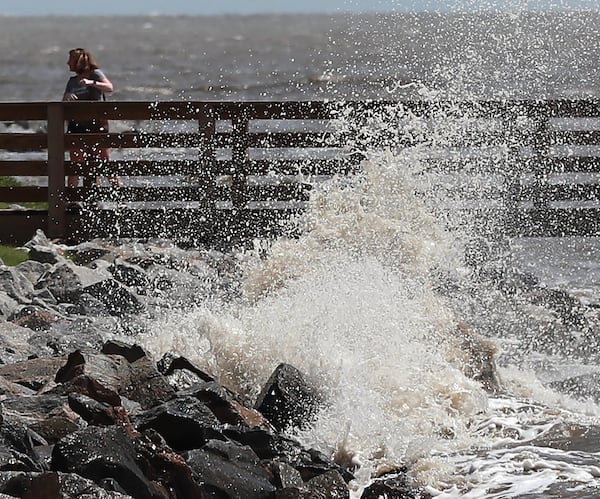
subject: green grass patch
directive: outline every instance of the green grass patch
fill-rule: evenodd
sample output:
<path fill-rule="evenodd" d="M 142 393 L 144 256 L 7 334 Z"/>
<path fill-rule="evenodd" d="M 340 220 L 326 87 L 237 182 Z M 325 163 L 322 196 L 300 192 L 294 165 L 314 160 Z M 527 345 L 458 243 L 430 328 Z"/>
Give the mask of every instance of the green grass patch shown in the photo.
<path fill-rule="evenodd" d="M 28 255 L 27 251 L 15 247 L 0 245 L 0 258 L 4 264 L 10 266 L 14 266 L 27 260 L 28 260 Z"/>
<path fill-rule="evenodd" d="M 42 210 L 48 210 L 48 202 L 21 202 L 17 204 L 27 209 Z M 19 181 L 12 177 L 0 176 L 0 187 L 17 187 L 22 185 Z M 10 205 L 15 203 L 8 203 L 0 201 L 0 209 L 8 209 Z"/>
<path fill-rule="evenodd" d="M 15 178 L 11 177 L 4 176 L 0 176 L 0 187 L 9 187 L 20 186 L 21 184 Z"/>

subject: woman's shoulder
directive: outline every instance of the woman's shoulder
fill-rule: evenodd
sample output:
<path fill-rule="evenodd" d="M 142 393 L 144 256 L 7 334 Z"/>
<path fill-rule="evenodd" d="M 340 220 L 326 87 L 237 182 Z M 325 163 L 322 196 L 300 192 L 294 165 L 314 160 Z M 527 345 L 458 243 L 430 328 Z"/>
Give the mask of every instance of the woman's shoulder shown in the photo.
<path fill-rule="evenodd" d="M 105 79 L 106 77 L 105 73 L 101 70 L 101 69 L 97 68 L 91 71 L 90 78 L 98 80 Z"/>

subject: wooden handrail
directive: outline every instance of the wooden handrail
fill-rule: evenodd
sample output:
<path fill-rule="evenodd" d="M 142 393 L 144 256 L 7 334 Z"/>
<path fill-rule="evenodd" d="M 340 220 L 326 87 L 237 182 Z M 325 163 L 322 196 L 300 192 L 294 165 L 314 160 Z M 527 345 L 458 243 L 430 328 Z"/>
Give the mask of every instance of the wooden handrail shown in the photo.
<path fill-rule="evenodd" d="M 226 231 L 246 237 L 276 229 L 266 226 L 299 210 L 310 188 L 303 176 L 355 173 L 362 158 L 361 148 L 400 148 L 423 144 L 443 154 L 422 159 L 422 163 L 447 173 L 463 171 L 476 163 L 478 168 L 504 177 L 503 191 L 497 196 L 492 189 L 480 189 L 480 194 L 496 199 L 503 196 L 508 215 L 507 231 L 511 233 L 561 235 L 578 233 L 592 235 L 600 234 L 600 207 L 595 205 L 600 195 L 600 188 L 595 181 L 574 179 L 557 182 L 556 175 L 600 173 L 600 157 L 587 149 L 600 146 L 600 106 L 597 100 L 560 100 L 538 101 L 488 101 L 322 102 L 318 101 L 176 102 L 90 102 L 0 103 L 0 122 L 38 122 L 28 130 L 0 132 L 0 176 L 47 176 L 47 187 L 0 187 L 0 202 L 38 201 L 47 195 L 48 212 L 23 211 L 23 232 L 17 237 L 14 228 L 4 231 L 0 210 L 0 240 L 22 239 L 37 224 L 53 238 L 71 239 L 106 234 L 103 224 L 110 229 L 113 222 L 121 236 L 145 225 L 148 220 L 159 224 L 156 235 L 171 233 L 178 222 L 192 226 L 195 220 L 203 220 L 198 228 L 221 238 Z M 65 175 L 129 177 L 132 183 L 117 191 L 108 187 L 65 189 Z M 90 161 L 83 166 L 64 159 L 70 146 L 93 144 L 114 149 L 111 161 Z M 64 134 L 67 120 L 91 118 L 111 120 L 110 134 Z M 119 213 L 104 209 L 94 212 L 98 224 L 85 232 L 81 224 L 92 211 L 92 202 L 129 203 L 127 211 Z M 134 179 L 146 176 L 161 178 L 176 177 L 184 183 L 164 186 L 141 184 Z M 67 210 L 68 202 L 86 202 L 86 216 Z M 484 149 L 501 147 L 507 151 L 502 164 Z M 484 155 L 476 159 L 455 153 L 475 148 Z M 439 133 L 439 123 L 453 123 L 453 133 Z M 165 208 L 179 214 L 177 223 L 167 220 Z M 184 214 L 178 202 L 195 201 Z M 151 202 L 162 203 L 163 222 Z M 574 127 L 562 126 L 564 120 L 577 123 Z M 297 199 L 299 206 L 288 204 Z M 173 127 L 156 125 L 174 123 Z"/>

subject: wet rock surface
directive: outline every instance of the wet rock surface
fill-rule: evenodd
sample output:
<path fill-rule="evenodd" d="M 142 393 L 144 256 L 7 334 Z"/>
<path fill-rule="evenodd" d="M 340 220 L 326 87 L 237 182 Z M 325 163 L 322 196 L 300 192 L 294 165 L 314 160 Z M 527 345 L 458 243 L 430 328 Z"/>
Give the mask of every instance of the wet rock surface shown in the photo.
<path fill-rule="evenodd" d="M 40 233 L 28 245 L 32 259 L 14 267 L 0 266 L 0 497 L 93 498 L 310 498 L 349 497 L 349 483 L 353 478 L 352 472 L 315 449 L 306 448 L 285 431 L 309 426 L 325 400 L 294 366 L 282 364 L 274 371 L 257 400 L 250 401 L 219 384 L 214 377 L 175 351 L 155 360 L 139 344 L 115 339 L 143 327 L 138 317 L 159 316 L 166 294 L 182 306 L 191 305 L 207 296 L 230 297 L 236 295 L 235 264 L 224 255 L 180 250 L 174 247 L 131 242 L 128 247 L 92 242 L 66 249 L 54 246 Z M 407 486 L 404 497 L 415 496 Z"/>

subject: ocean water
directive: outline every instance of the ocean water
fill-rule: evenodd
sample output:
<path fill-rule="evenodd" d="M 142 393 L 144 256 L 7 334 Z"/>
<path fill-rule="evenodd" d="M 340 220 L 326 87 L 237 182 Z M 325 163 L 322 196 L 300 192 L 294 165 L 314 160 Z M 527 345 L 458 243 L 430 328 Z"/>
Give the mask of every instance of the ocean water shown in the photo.
<path fill-rule="evenodd" d="M 297 239 L 273 241 L 270 245 L 236 255 L 240 273 L 236 298 L 215 294 L 192 309 L 173 306 L 171 313 L 153 319 L 136 339 L 158 356 L 170 350 L 189 357 L 228 385 L 253 398 L 278 362 L 291 362 L 326 391 L 329 400 L 312 429 L 294 435 L 355 469 L 351 496 L 358 498 L 373 476 L 406 462 L 415 486 L 439 498 L 485 498 L 600 497 L 600 410 L 594 382 L 598 369 L 600 242 L 596 238 L 524 239 L 502 240 L 487 267 L 502 269 L 516 280 L 525 273 L 534 276 L 510 293 L 466 262 L 477 229 L 468 218 L 455 221 L 432 184 L 444 181 L 443 176 L 423 175 L 423 150 L 388 147 L 382 151 L 357 142 L 367 158 L 360 173 L 348 179 L 333 179 L 314 190 Z M 67 77 L 67 49 L 87 45 L 115 85 L 114 100 L 294 99 L 517 98 L 596 97 L 600 91 L 598 13 L 530 14 L 516 10 L 497 15 L 299 16 L 146 17 L 114 18 L 0 18 L 0 87 L 5 101 L 60 100 Z M 493 354 L 498 370 L 498 390 L 490 391 L 472 375 L 479 360 Z M 550 290 L 567 291 L 576 301 L 548 300 Z M 384 116 L 366 124 L 377 130 L 388 126 Z M 441 134 L 458 134 L 450 121 Z"/>

